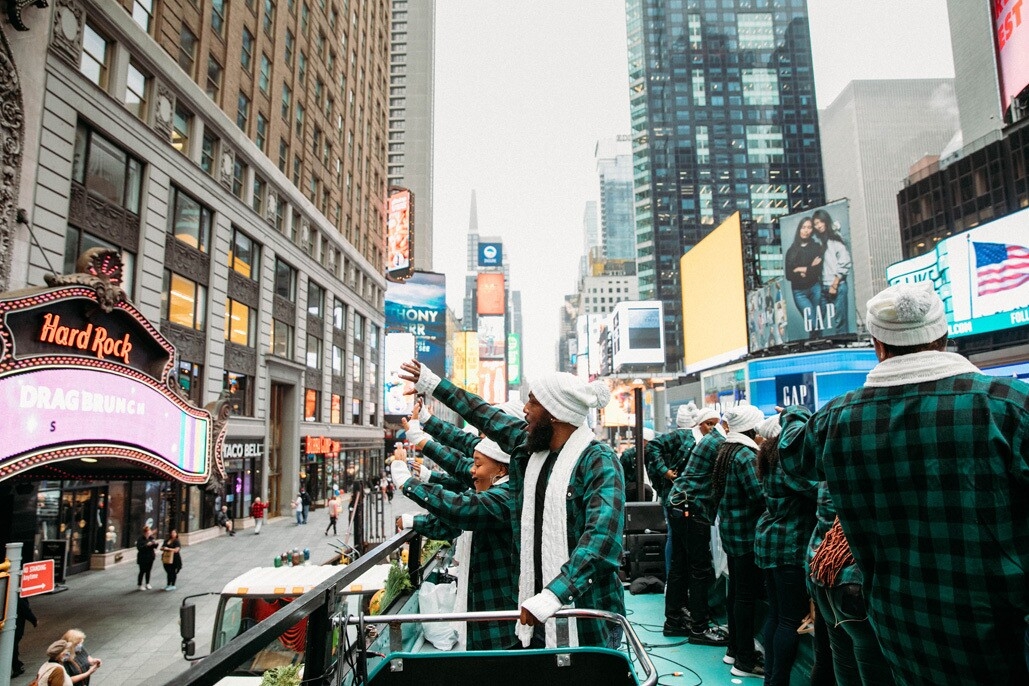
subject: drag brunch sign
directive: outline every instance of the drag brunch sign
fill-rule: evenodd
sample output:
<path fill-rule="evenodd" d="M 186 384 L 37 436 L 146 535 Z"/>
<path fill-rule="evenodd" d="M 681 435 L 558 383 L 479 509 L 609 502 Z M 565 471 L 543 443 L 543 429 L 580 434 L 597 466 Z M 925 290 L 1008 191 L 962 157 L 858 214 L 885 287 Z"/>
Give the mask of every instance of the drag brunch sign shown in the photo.
<path fill-rule="evenodd" d="M 0 297 L 0 442 L 0 479 L 54 461 L 112 459 L 142 464 L 167 477 L 187 483 L 205 483 L 210 475 L 214 420 L 209 411 L 193 406 L 168 386 L 175 349 L 129 302 L 121 301 L 105 313 L 91 288 L 75 285 L 21 292 Z"/>

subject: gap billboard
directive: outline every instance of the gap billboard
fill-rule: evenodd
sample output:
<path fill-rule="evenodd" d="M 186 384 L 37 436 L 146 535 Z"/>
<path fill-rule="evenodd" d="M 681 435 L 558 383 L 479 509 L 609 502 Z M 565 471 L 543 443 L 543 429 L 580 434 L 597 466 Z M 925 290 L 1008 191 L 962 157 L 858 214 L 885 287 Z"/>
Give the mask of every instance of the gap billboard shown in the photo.
<path fill-rule="evenodd" d="M 920 282 L 929 282 L 943 300 L 951 337 L 979 334 L 1029 324 L 1029 210 L 1022 210 L 939 242 L 933 251 L 887 267 L 886 275 L 888 284 Z"/>
<path fill-rule="evenodd" d="M 849 200 L 843 199 L 805 212 L 781 217 L 779 221 L 785 280 L 783 286 L 786 315 L 785 343 L 856 333 L 857 319 L 854 299 L 855 295 L 852 270 L 849 212 Z"/>
<path fill-rule="evenodd" d="M 431 369 L 440 370 L 445 369 L 446 349 L 446 284 L 445 275 L 436 273 L 415 271 L 404 283 L 388 283 L 385 300 L 386 332 L 406 332 L 414 335 L 417 358 Z"/>

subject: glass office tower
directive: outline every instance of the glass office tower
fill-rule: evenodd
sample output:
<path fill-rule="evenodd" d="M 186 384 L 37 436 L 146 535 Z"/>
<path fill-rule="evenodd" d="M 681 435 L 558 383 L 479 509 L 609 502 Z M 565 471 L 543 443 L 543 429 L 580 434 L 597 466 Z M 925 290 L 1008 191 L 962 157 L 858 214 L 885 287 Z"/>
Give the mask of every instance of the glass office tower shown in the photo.
<path fill-rule="evenodd" d="M 782 274 L 775 218 L 821 204 L 825 201 L 806 0 L 626 0 L 633 145 L 637 259 L 640 298 L 664 301 L 667 369 L 681 369 L 683 336 L 678 258 L 739 209 L 745 222 L 750 221 L 762 280 Z"/>

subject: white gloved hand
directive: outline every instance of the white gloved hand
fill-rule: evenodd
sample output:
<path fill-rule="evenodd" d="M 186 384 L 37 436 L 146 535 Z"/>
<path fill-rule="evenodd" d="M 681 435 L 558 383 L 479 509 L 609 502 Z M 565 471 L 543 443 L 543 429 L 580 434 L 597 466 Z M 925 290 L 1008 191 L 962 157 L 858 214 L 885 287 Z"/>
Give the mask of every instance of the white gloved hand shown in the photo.
<path fill-rule="evenodd" d="M 423 363 L 421 363 L 419 377 L 415 385 L 416 392 L 431 396 L 441 380 L 439 376 L 433 372 Z"/>
<path fill-rule="evenodd" d="M 414 515 L 409 513 L 401 515 L 401 527 L 404 529 L 408 529 L 413 528 L 414 524 Z"/>
<path fill-rule="evenodd" d="M 555 594 L 548 589 L 544 589 L 539 593 L 523 602 L 521 606 L 535 617 L 538 621 L 543 622 L 548 619 L 561 608 L 562 604 Z"/>
<path fill-rule="evenodd" d="M 419 414 L 417 418 L 421 423 L 427 422 L 432 416 L 427 407 L 423 402 Z"/>
<path fill-rule="evenodd" d="M 416 431 L 408 430 L 406 433 L 406 439 L 414 446 L 419 449 L 422 449 L 426 443 L 434 439 L 428 434 L 421 430 Z"/>
<path fill-rule="evenodd" d="M 432 470 L 423 464 L 418 466 L 418 477 L 421 482 L 427 483 L 430 481 L 432 474 Z"/>
<path fill-rule="evenodd" d="M 396 459 L 390 463 L 390 468 L 392 479 L 397 489 L 402 489 L 404 485 L 412 476 L 412 475 L 405 461 Z"/>

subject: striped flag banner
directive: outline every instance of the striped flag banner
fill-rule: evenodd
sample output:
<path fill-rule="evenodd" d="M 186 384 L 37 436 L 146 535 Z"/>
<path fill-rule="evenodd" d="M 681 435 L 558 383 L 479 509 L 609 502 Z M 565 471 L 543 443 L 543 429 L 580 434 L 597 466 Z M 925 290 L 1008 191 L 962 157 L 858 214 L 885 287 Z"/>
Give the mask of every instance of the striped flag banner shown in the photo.
<path fill-rule="evenodd" d="M 1009 244 L 973 242 L 977 267 L 978 296 L 983 296 L 1015 288 L 1029 281 L 1029 248 Z"/>

